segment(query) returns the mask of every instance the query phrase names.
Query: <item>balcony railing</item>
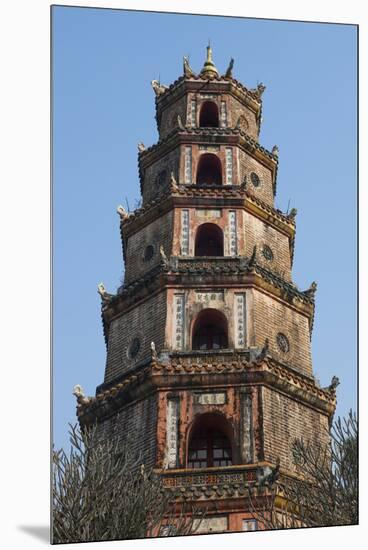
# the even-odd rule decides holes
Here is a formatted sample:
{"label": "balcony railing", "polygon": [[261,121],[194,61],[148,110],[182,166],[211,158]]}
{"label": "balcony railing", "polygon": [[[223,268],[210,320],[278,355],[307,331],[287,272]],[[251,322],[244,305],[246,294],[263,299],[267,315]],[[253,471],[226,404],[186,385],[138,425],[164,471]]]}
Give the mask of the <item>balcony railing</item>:
{"label": "balcony railing", "polygon": [[201,487],[212,486],[224,486],[237,485],[240,487],[244,487],[250,482],[256,481],[256,471],[263,463],[262,464],[204,468],[198,469],[192,469],[168,470],[160,472],[163,479],[164,486],[174,488],[182,488],[197,486]]}

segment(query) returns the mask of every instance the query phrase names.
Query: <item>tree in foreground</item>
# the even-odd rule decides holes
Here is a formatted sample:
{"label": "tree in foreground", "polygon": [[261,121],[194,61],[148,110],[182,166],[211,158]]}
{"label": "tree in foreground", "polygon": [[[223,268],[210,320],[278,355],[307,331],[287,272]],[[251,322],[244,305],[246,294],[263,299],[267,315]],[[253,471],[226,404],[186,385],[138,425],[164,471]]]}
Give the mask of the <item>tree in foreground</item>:
{"label": "tree in foreground", "polygon": [[53,543],[81,542],[139,538],[157,536],[183,535],[193,533],[200,524],[202,515],[199,511],[186,509],[183,503],[179,509],[175,500],[175,494],[164,489],[160,476],[151,469],[146,468],[140,455],[135,455],[126,444],[122,449],[117,438],[113,437],[102,441],[97,440],[95,427],[82,432],[75,426],[70,426],[71,449],[69,455],[63,450],[53,451]]}
{"label": "tree in foreground", "polygon": [[295,440],[292,449],[295,470],[298,477],[275,476],[272,472],[257,489],[249,488],[249,502],[254,517],[264,529],[277,529],[345,525],[353,525],[358,523],[358,429],[356,416],[350,411],[347,418],[336,420],[329,433],[329,444],[325,445],[309,441]]}

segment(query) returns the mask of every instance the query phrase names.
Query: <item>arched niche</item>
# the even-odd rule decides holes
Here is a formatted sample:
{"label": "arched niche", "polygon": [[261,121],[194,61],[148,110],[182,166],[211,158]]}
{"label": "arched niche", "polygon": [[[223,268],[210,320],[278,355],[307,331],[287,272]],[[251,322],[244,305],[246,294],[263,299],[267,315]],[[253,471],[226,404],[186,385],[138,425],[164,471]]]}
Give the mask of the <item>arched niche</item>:
{"label": "arched niche", "polygon": [[228,349],[228,324],[225,315],[221,312],[212,308],[208,308],[201,311],[198,315],[193,325],[192,336],[192,350],[205,350]]}
{"label": "arched niche", "polygon": [[200,112],[199,123],[199,127],[219,127],[219,112],[218,107],[216,103],[212,101],[206,101],[202,103]]}
{"label": "arched niche", "polygon": [[234,456],[232,430],[230,423],[222,414],[216,413],[204,413],[196,419],[189,434],[188,443],[187,468],[202,468],[230,466],[234,463],[233,456]]}
{"label": "arched niche", "polygon": [[196,180],[198,185],[222,185],[222,167],[220,159],[215,154],[211,153],[205,153],[200,156],[197,171],[197,176]]}
{"label": "arched niche", "polygon": [[211,223],[204,223],[198,227],[196,234],[195,243],[195,256],[224,256],[224,241],[223,232],[221,228],[215,224]]}

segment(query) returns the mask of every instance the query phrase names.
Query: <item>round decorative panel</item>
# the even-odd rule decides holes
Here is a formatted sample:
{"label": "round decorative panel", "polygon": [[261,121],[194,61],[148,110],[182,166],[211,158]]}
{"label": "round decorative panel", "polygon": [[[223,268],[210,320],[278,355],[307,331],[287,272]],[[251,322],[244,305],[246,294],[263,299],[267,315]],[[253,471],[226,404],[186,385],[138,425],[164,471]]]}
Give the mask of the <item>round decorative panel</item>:
{"label": "round decorative panel", "polygon": [[140,343],[140,339],[137,337],[135,337],[130,343],[128,349],[128,354],[129,358],[133,359],[134,358],[138,355],[140,348],[141,344]]}
{"label": "round decorative panel", "polygon": [[261,183],[259,176],[254,172],[253,171],[250,175],[250,178],[252,183],[254,187],[259,187]]}
{"label": "round decorative panel", "polygon": [[152,245],[148,245],[145,250],[143,258],[144,261],[146,262],[150,261],[153,257],[154,253],[154,246]]}
{"label": "round decorative panel", "polygon": [[288,352],[290,348],[288,338],[282,333],[278,333],[276,337],[277,343],[280,350],[284,353]]}
{"label": "round decorative panel", "polygon": [[262,253],[265,259],[269,261],[272,261],[274,256],[272,251],[270,247],[268,245],[264,245],[262,249]]}
{"label": "round decorative panel", "polygon": [[248,129],[249,125],[249,124],[245,116],[243,115],[241,115],[238,120],[237,126],[243,131],[245,132]]}

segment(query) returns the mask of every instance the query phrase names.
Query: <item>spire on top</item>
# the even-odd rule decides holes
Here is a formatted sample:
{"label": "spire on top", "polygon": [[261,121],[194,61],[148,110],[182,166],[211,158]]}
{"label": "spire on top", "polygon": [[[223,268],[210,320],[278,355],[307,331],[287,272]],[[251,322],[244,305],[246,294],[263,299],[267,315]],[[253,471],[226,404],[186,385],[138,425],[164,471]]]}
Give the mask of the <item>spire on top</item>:
{"label": "spire on top", "polygon": [[207,47],[207,58],[200,74],[201,77],[210,78],[220,77],[217,69],[212,60],[212,50],[210,45],[210,41],[209,40],[209,44]]}

